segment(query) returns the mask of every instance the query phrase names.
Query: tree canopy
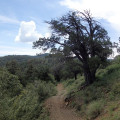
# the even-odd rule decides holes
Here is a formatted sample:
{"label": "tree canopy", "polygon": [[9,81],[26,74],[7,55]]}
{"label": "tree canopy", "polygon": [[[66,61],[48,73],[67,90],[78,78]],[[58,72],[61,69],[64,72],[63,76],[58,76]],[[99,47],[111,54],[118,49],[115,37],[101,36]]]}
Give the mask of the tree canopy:
{"label": "tree canopy", "polygon": [[100,23],[93,18],[90,12],[90,11],[85,10],[87,11],[82,12],[78,11],[69,12],[69,13],[63,16],[58,19],[52,19],[51,21],[47,21],[48,25],[49,24],[52,31],[52,33],[51,37],[47,38],[39,38],[39,40],[33,43],[33,47],[36,48],[41,48],[44,50],[46,50],[50,48],[56,48],[62,51],[63,49],[63,51],[67,50],[67,54],[68,52],[70,56],[72,53],[74,56],[78,58],[78,59],[82,64],[82,66],[85,78],[86,84],[90,84],[94,82],[95,80],[95,75],[96,71],[100,65],[101,64],[104,62],[111,53],[110,47],[111,45],[110,39],[106,30],[102,27]]}

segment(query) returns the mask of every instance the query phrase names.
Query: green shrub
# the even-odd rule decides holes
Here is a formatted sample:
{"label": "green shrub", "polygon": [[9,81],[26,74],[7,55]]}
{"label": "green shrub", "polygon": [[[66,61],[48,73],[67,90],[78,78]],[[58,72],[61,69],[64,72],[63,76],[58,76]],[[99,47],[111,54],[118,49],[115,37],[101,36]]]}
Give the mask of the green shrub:
{"label": "green shrub", "polygon": [[104,106],[104,102],[102,101],[94,101],[90,103],[87,107],[86,114],[88,119],[91,120],[92,120],[98,116],[101,112]]}
{"label": "green shrub", "polygon": [[10,107],[12,107],[11,111],[13,111],[9,114],[11,115],[10,120],[39,120],[48,120],[48,113],[44,108],[43,103],[46,98],[50,96],[55,94],[56,92],[56,91],[53,84],[52,83],[48,83],[40,81],[35,81],[33,85],[32,83],[28,85],[27,85],[26,89],[23,90],[22,93],[13,100],[13,105]]}
{"label": "green shrub", "polygon": [[8,112],[10,109],[9,110],[10,106],[9,108],[9,102],[10,98],[9,97],[3,98],[4,97],[0,95],[0,120],[9,120],[9,116]]}
{"label": "green shrub", "polygon": [[115,63],[120,64],[120,55],[119,55],[115,57],[113,61],[113,63]]}
{"label": "green shrub", "polygon": [[38,90],[39,100],[40,101],[42,101],[51,96],[56,94],[55,86],[51,83],[52,82],[47,83],[43,81],[42,82],[36,81],[35,85],[36,83],[38,85],[37,88],[38,86],[37,92]]}
{"label": "green shrub", "polygon": [[106,68],[107,72],[107,74],[109,74],[113,72],[118,70],[119,68],[120,70],[120,65],[118,64],[113,64],[111,65]]}
{"label": "green shrub", "polygon": [[19,95],[22,89],[22,85],[18,79],[18,77],[14,75],[11,74],[5,70],[1,70],[0,73],[0,90],[2,95],[5,95],[13,97],[14,96]]}
{"label": "green shrub", "polygon": [[36,90],[36,89],[33,85],[29,85],[28,87],[27,85],[27,88],[23,90],[21,94],[15,98],[13,99],[15,100],[11,101],[11,106],[9,114],[10,114],[9,119],[12,120],[35,120],[39,118],[39,117],[42,113],[43,106],[38,101],[38,96]]}
{"label": "green shrub", "polygon": [[47,110],[45,109],[43,104],[45,99],[52,95],[55,95],[56,93],[55,86],[50,82],[48,83],[44,81],[38,80],[28,84],[27,85],[25,88],[23,88],[18,79],[18,77],[9,73],[5,70],[0,69],[0,92],[1,90],[0,97],[0,120],[49,120],[49,114]]}
{"label": "green shrub", "polygon": [[120,93],[120,83],[117,83],[113,85],[112,90],[113,94],[119,95]]}
{"label": "green shrub", "polygon": [[4,69],[0,69],[0,120],[9,120],[9,113],[8,113],[10,110],[10,103],[11,99],[17,96],[21,93],[23,87],[22,86],[20,83],[20,81],[19,81],[17,76],[11,74],[7,71]]}

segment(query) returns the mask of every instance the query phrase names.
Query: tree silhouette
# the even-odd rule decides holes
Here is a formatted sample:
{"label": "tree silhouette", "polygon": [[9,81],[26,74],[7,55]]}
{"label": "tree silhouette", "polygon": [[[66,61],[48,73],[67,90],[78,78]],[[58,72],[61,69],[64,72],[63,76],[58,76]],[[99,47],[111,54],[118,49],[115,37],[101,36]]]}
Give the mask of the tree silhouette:
{"label": "tree silhouette", "polygon": [[58,48],[58,45],[60,50],[64,50],[64,48],[65,48],[69,49],[69,53],[71,53],[75,55],[82,64],[82,66],[85,78],[86,84],[90,84],[94,82],[95,80],[95,75],[96,71],[99,67],[99,65],[107,59],[108,55],[112,54],[111,53],[110,47],[111,45],[110,39],[108,36],[107,32],[100,24],[100,23],[95,20],[94,19],[89,11],[85,10],[87,11],[81,12],[77,11],[73,12],[70,12],[67,14],[58,19],[52,19],[51,21],[47,21],[48,25],[49,24],[52,31],[52,33],[51,37],[47,38],[41,38],[37,41],[33,43],[33,47],[36,48],[41,48],[44,50],[46,50],[50,48]]}

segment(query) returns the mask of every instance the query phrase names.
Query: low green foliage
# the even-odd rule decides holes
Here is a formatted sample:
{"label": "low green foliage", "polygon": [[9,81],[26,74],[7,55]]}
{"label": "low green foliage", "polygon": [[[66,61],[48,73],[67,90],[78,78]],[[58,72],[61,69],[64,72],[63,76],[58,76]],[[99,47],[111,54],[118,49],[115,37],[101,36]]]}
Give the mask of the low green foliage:
{"label": "low green foliage", "polygon": [[55,87],[52,83],[40,82],[37,81],[38,87],[38,91],[37,89],[39,97],[39,101],[41,101],[51,96],[55,95],[57,91],[56,92]]}
{"label": "low green foliage", "polygon": [[33,86],[33,84],[29,84],[26,88],[27,89],[24,89],[20,95],[15,98],[12,102],[13,102],[11,107],[12,107],[10,115],[11,115],[10,118],[11,120],[15,119],[13,120],[41,120],[48,119],[48,114],[43,107],[43,103],[42,105],[43,100],[44,100],[48,97],[55,94],[55,90],[53,85],[48,83],[36,81],[34,84]]}
{"label": "low green foliage", "polygon": [[[104,112],[109,115],[105,116],[105,119],[103,118],[105,120],[119,120],[120,119],[118,114],[114,114],[116,113],[115,110],[117,110],[119,114],[120,108],[118,111],[119,105],[120,104],[113,105],[112,107],[112,102],[116,101],[116,103],[119,103],[120,97],[120,64],[119,60],[120,58],[118,57],[113,61],[105,68],[99,69],[96,74],[97,77],[95,82],[91,85],[88,86],[81,90],[78,89],[82,86],[83,82],[84,84],[84,80],[80,75],[79,78],[76,80],[69,80],[64,82],[66,89],[67,87],[68,92],[67,96],[70,96],[72,91],[74,90],[74,93],[71,94],[74,96],[74,100],[72,101],[71,106],[76,108],[78,112],[84,119],[88,119],[93,120],[97,117],[101,116]],[[102,120],[102,117],[101,118],[100,120]],[[104,114],[102,115],[104,116]]]}
{"label": "low green foliage", "polygon": [[0,98],[0,120],[49,120],[49,115],[48,111],[44,108],[44,100],[49,97],[56,94],[55,86],[50,82],[47,82],[39,80],[35,81],[32,83],[27,84],[27,85],[24,89],[24,86],[23,88],[17,76],[11,74],[5,70],[0,70],[0,91],[1,89]]}
{"label": "low green foliage", "polygon": [[22,89],[22,85],[20,83],[20,81],[19,81],[17,76],[11,74],[5,70],[0,70],[0,89],[1,93],[3,96],[7,95],[13,97],[20,94],[20,93]]}
{"label": "low green foliage", "polygon": [[86,109],[86,113],[87,119],[92,120],[98,116],[100,114],[104,107],[104,101],[94,101],[92,102],[88,105]]}

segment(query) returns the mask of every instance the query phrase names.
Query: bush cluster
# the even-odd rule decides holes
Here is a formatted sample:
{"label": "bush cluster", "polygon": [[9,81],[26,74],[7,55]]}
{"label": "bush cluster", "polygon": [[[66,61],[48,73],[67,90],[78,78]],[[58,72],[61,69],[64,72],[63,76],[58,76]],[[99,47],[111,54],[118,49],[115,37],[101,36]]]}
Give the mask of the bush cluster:
{"label": "bush cluster", "polygon": [[0,120],[47,120],[49,119],[48,115],[48,111],[46,110],[45,109],[43,104],[45,99],[52,95],[56,95],[56,91],[54,85],[50,82],[46,82],[41,80],[37,80],[32,83],[27,84],[24,88],[18,79],[18,77],[9,73],[8,71],[4,70],[0,70],[0,92],[1,90],[0,97]]}

